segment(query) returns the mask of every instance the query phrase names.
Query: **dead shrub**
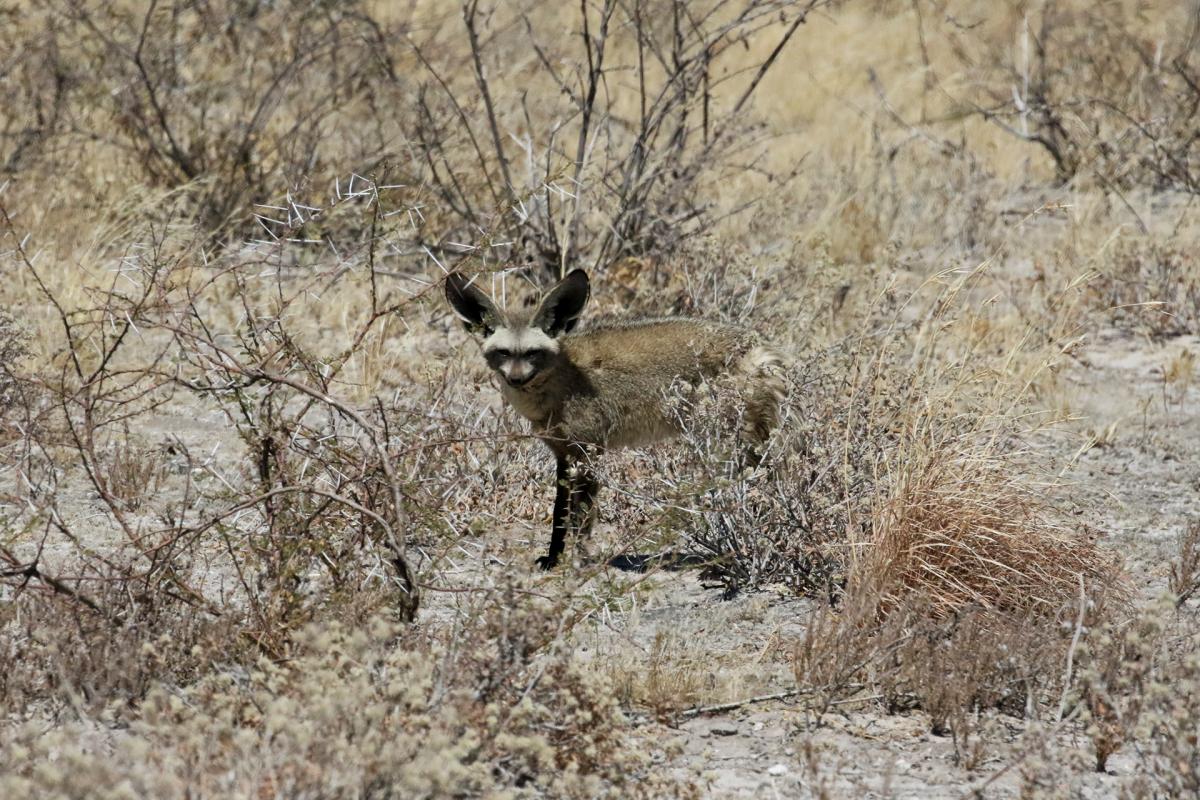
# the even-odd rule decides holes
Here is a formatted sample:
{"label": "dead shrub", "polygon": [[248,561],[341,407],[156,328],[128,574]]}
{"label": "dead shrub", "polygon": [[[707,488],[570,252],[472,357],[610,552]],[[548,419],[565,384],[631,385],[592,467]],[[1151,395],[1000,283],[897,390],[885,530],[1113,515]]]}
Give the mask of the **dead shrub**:
{"label": "dead shrub", "polygon": [[[842,609],[818,608],[795,652],[795,677],[805,699],[810,725],[820,725],[835,707],[851,701],[874,702],[889,713],[924,712],[934,734],[952,737],[957,762],[972,770],[986,754],[987,731],[997,726],[997,715],[1058,726],[1075,723],[1088,699],[1089,654],[1101,652],[1108,640],[1104,632],[1124,624],[1125,617],[1113,610],[1099,589],[1079,604],[1048,615],[1045,608],[1025,608],[1013,614],[979,607],[961,607],[950,615],[918,595],[910,595],[882,616],[879,594],[851,590]],[[1121,663],[1122,654],[1113,656],[1112,664]]]}
{"label": "dead shrub", "polygon": [[1105,771],[1109,757],[1136,736],[1140,719],[1147,703],[1154,700],[1153,684],[1160,669],[1164,624],[1171,613],[1166,603],[1125,619],[1117,620],[1112,624],[1099,627],[1083,640],[1078,691],[1083,708],[1087,734],[1091,741],[1094,757],[1094,767],[1097,772]]}
{"label": "dead shrub", "polygon": [[131,793],[165,798],[215,794],[232,798],[438,797],[479,795],[499,791],[563,798],[696,796],[695,787],[653,774],[648,745],[628,729],[608,687],[575,663],[568,649],[510,648],[512,634],[555,637],[562,610],[509,602],[512,588],[499,590],[461,629],[406,629],[379,618],[364,625],[310,625],[296,639],[292,656],[281,662],[260,661],[240,670],[216,670],[179,689],[159,683],[135,709],[117,712],[125,721],[125,732],[110,737],[82,723],[64,724],[51,733],[9,722],[0,751],[0,789],[6,796],[125,797]]}
{"label": "dead shrub", "polygon": [[957,455],[951,441],[920,455],[911,448],[899,475],[893,475],[895,494],[881,500],[863,556],[850,566],[845,610],[821,610],[797,655],[797,678],[803,686],[815,686],[826,704],[869,685],[893,711],[917,707],[929,714],[934,731],[953,735],[959,756],[969,753],[968,741],[981,713],[993,708],[1017,716],[1039,717],[1073,686],[1073,632],[1119,616],[1127,597],[1117,560],[1091,539],[1062,527],[1050,506],[1019,479],[1012,465],[992,460],[976,445]]}
{"label": "dead shrub", "polygon": [[[1183,626],[1164,630],[1165,643],[1154,653],[1155,640],[1151,638],[1127,645],[1124,650],[1134,650],[1134,662],[1121,682],[1125,687],[1136,688],[1143,693],[1134,710],[1128,701],[1118,701],[1118,707],[1126,716],[1113,721],[1131,724],[1130,712],[1137,711],[1131,746],[1137,762],[1137,776],[1122,791],[1122,797],[1134,800],[1191,796],[1200,793],[1200,738],[1197,734],[1196,722],[1200,709],[1200,660],[1194,650],[1197,632],[1194,619],[1188,619]],[[1153,611],[1161,615],[1162,624],[1179,621],[1171,618],[1164,607]],[[1143,623],[1139,626],[1141,635],[1154,634],[1153,626]],[[1154,657],[1153,667],[1147,663],[1148,657]]]}
{"label": "dead shrub", "polygon": [[[811,348],[793,353],[787,401],[760,468],[743,470],[736,439],[720,435],[731,427],[719,411],[730,403],[688,406],[682,452],[661,472],[686,478],[658,479],[666,493],[664,525],[684,528],[688,548],[709,556],[728,587],[750,588],[782,582],[799,592],[836,597],[843,590],[877,593],[881,615],[916,595],[939,618],[973,607],[1007,614],[1044,613],[1050,615],[1077,603],[1081,588],[1111,587],[1114,600],[1120,594],[1119,565],[1090,532],[1072,527],[1036,478],[1046,467],[1020,443],[1035,432],[1022,429],[1012,411],[1016,402],[995,389],[1009,377],[977,364],[977,344],[931,357],[964,308],[970,274],[929,302],[930,318],[919,327],[895,322],[892,301],[880,301],[871,331],[825,349]],[[793,319],[792,334],[818,340],[820,316]]]}
{"label": "dead shrub", "polygon": [[840,703],[866,696],[894,712],[919,709],[928,714],[933,731],[953,736],[960,764],[976,763],[981,756],[979,736],[992,712],[1031,718],[1062,717],[1067,700],[1078,688],[1079,639],[1095,626],[1123,617],[1129,594],[1119,562],[1089,531],[1076,529],[1056,504],[1047,466],[1026,443],[1038,434],[1019,424],[1014,398],[1002,388],[1010,377],[987,368],[976,347],[943,341],[967,293],[968,277],[934,299],[930,315],[917,330],[897,327],[858,360],[848,404],[859,415],[856,425],[815,432],[836,441],[839,465],[852,464],[853,445],[869,454],[857,472],[865,478],[851,526],[840,539],[845,585],[839,606],[816,609],[796,650],[795,673],[815,723]]}
{"label": "dead shrub", "polygon": [[[104,574],[92,565],[82,565],[87,572],[76,577],[65,572],[63,578],[9,562],[5,566],[25,567],[24,588],[4,587],[9,594],[0,616],[0,704],[14,712],[57,720],[69,716],[89,718],[106,710],[132,708],[155,686],[187,684],[205,674],[213,664],[254,660],[261,651],[240,628],[244,621],[236,612],[219,616],[197,613],[191,604],[164,596],[141,596],[130,602],[121,571]],[[73,587],[94,583],[103,588],[85,596]]]}
{"label": "dead shrub", "polygon": [[1062,662],[1071,645],[1071,609],[1066,609],[1055,619],[1040,614],[1009,616],[978,608],[965,608],[946,619],[916,598],[889,618],[875,638],[882,643],[894,643],[885,658],[876,662],[872,684],[882,696],[882,703],[892,713],[918,708],[929,716],[932,733],[952,737],[958,762],[969,769],[981,758],[982,732],[989,726],[989,714],[996,712],[1018,718],[1036,718],[1054,714],[1054,702],[1063,682]]}
{"label": "dead shrub", "polygon": [[341,4],[337,9],[317,0],[290,0],[282,3],[170,0],[135,7],[89,0],[57,0],[43,9],[27,6],[13,9],[9,40],[21,52],[27,73],[49,76],[16,84],[33,102],[6,104],[5,126],[19,128],[7,159],[9,168],[35,172],[34,144],[51,151],[100,147],[104,157],[120,160],[147,185],[186,189],[194,199],[195,217],[210,232],[233,225],[248,233],[247,207],[319,177],[335,143],[338,156],[359,164],[381,157],[384,137],[378,125],[354,125],[356,148],[339,132],[339,117],[352,109],[378,107],[381,90],[397,81],[382,28],[360,2]]}
{"label": "dead shrub", "polygon": [[[416,91],[405,129],[419,156],[421,175],[442,202],[422,220],[417,241],[433,252],[456,258],[482,229],[491,233],[487,248],[472,251],[490,263],[527,265],[540,275],[557,278],[566,264],[589,265],[598,271],[623,258],[666,255],[687,239],[708,230],[720,215],[738,211],[699,198],[729,169],[751,156],[743,151],[757,129],[744,116],[761,82],[811,11],[826,4],[820,0],[719,0],[698,5],[680,0],[607,1],[566,14],[546,4],[515,12],[502,6],[487,8],[472,0],[462,5],[462,28],[449,28],[452,38],[413,44],[426,77]],[[776,42],[767,57],[743,70],[724,67],[726,54],[749,48],[760,37]],[[628,98],[608,91],[609,82],[627,77],[633,87]],[[492,77],[502,71],[521,75],[521,80],[507,85]],[[535,91],[548,101],[530,103]],[[742,71],[751,77],[734,83]]]}
{"label": "dead shrub", "polygon": [[[390,427],[428,424],[418,415],[386,419],[382,405],[362,409],[339,397],[342,367],[360,354],[367,331],[395,309],[368,290],[372,311],[348,341],[307,347],[288,321],[289,308],[308,297],[312,284],[292,285],[277,261],[287,253],[230,255],[229,260],[211,264],[193,239],[169,224],[150,224],[145,245],[120,254],[122,286],[98,288],[70,306],[50,285],[1,206],[11,259],[54,315],[54,367],[27,377],[41,405],[25,402],[26,415],[40,415],[40,423],[22,430],[28,457],[13,466],[24,507],[12,526],[22,534],[0,544],[0,589],[20,612],[6,621],[6,639],[44,643],[7,682],[18,697],[50,685],[48,701],[104,703],[115,696],[137,702],[154,681],[189,677],[215,652],[241,664],[263,654],[280,657],[294,632],[315,619],[360,618],[389,606],[400,620],[415,616],[419,592],[405,549],[410,507],[389,439]],[[156,414],[179,419],[206,413],[224,416],[233,435],[215,444],[232,448],[231,459],[218,463],[175,435],[164,449],[146,451],[130,433]],[[95,493],[96,505],[83,518],[64,507],[61,483],[76,479]],[[52,643],[65,640],[96,656],[63,669]],[[257,280],[269,264],[276,264],[274,293]],[[232,321],[226,313],[231,300],[245,313]]]}
{"label": "dead shrub", "polygon": [[[1197,11],[1183,4],[1148,15],[1137,4],[1048,2],[1035,9],[1020,3],[1008,3],[998,12],[989,6],[986,22],[970,26],[925,24],[925,14],[918,17],[920,36],[944,35],[951,63],[933,63],[923,40],[922,55],[934,71],[926,85],[950,94],[956,112],[977,115],[1012,135],[1039,147],[1052,161],[1055,179],[1061,183],[1081,175],[1094,176],[1105,190],[1141,186],[1157,190],[1172,189],[1195,193],[1199,187],[1195,116],[1200,108],[1200,88],[1194,62]],[[957,91],[941,77],[964,68],[971,76],[968,91]]]}
{"label": "dead shrub", "polygon": [[1171,337],[1200,331],[1200,266],[1194,253],[1163,242],[1133,238],[1119,240],[1093,280],[1088,284],[1088,290],[1100,307],[1111,309],[1111,318],[1117,326],[1143,332],[1155,337]]}
{"label": "dead shrub", "polygon": [[848,558],[847,539],[866,507],[870,491],[869,466],[884,444],[858,423],[843,403],[847,386],[833,364],[844,364],[845,352],[838,349],[812,355],[785,377],[790,390],[761,466],[747,469],[740,450],[745,446],[728,433],[738,430],[740,419],[728,420],[729,397],[689,408],[681,449],[663,472],[668,476],[687,476],[677,480],[657,478],[658,492],[668,492],[661,524],[683,530],[684,547],[709,559],[708,575],[721,581],[727,594],[781,583],[797,593],[836,598],[842,590]]}

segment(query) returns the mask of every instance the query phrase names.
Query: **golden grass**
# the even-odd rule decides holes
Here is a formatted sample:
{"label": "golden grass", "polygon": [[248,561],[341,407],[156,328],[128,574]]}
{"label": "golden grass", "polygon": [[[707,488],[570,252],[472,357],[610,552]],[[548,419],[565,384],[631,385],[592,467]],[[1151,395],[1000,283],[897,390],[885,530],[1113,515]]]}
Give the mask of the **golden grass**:
{"label": "golden grass", "polygon": [[979,451],[938,448],[922,454],[912,453],[894,477],[893,487],[876,512],[874,528],[855,591],[879,591],[882,609],[893,608],[915,595],[940,617],[971,607],[1017,615],[1032,613],[1053,615],[1103,593],[1118,602],[1128,596],[1118,558],[1087,531],[1070,528],[1009,460]]}

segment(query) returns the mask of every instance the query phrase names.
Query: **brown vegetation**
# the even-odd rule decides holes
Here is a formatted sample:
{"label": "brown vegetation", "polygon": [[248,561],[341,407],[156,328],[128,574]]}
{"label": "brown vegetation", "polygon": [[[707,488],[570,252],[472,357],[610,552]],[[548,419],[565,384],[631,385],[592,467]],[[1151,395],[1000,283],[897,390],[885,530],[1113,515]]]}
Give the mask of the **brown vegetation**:
{"label": "brown vegetation", "polygon": [[[1192,413],[1193,353],[1182,344],[1154,369],[1155,393],[1129,400],[1099,433],[1079,418],[1112,398],[1070,382],[1091,339],[1186,343],[1199,332],[1197,108],[1196,10],[1187,5],[1047,3],[828,3],[811,0],[600,0],[579,5],[421,2],[0,0],[0,709],[0,795],[77,797],[698,796],[709,778],[682,760],[668,725],[788,699],[798,738],[849,713],[920,717],[927,730],[952,736],[956,776],[1034,793],[1054,783],[1045,764],[1085,740],[1090,754],[1071,780],[1131,758],[1119,790],[1142,799],[1197,791],[1195,614],[1200,526],[1185,521],[1168,565],[1124,560],[1114,532],[1079,510],[1081,486],[1064,478],[1091,449],[1153,454],[1149,412]],[[537,573],[547,465],[527,429],[491,403],[484,370],[440,302],[446,269],[489,273],[497,299],[517,280],[543,286],[577,264],[592,271],[596,314],[697,314],[757,328],[787,359],[788,396],[761,465],[744,467],[720,409],[697,403],[678,445],[606,458],[604,514],[581,569]],[[838,763],[806,740],[792,750],[807,791],[836,793]],[[670,599],[695,583],[699,562],[704,599]],[[610,570],[616,556],[647,574]]]}

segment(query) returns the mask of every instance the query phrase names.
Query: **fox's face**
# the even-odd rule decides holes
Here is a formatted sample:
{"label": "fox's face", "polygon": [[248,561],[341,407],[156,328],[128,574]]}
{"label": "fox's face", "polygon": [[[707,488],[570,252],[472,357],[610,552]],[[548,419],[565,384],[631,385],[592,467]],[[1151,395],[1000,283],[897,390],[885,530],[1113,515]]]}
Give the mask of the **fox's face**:
{"label": "fox's face", "polygon": [[445,286],[447,300],[468,331],[480,337],[482,350],[489,365],[510,388],[523,389],[535,387],[555,363],[560,351],[558,337],[572,329],[587,302],[590,292],[589,278],[583,270],[574,270],[548,292],[532,313],[502,311],[461,273],[453,272],[447,276]]}

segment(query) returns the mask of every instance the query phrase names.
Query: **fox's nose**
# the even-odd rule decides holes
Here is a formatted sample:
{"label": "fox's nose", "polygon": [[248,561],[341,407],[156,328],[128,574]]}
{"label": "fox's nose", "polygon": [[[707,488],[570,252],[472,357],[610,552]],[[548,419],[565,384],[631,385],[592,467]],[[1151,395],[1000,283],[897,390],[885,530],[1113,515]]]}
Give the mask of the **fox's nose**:
{"label": "fox's nose", "polygon": [[501,367],[501,372],[504,378],[509,385],[515,387],[521,386],[529,382],[536,372],[531,365],[524,361],[513,360]]}

